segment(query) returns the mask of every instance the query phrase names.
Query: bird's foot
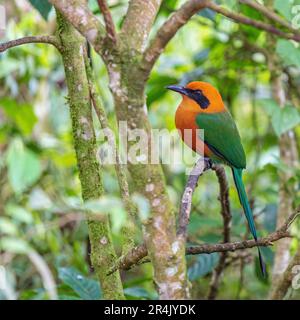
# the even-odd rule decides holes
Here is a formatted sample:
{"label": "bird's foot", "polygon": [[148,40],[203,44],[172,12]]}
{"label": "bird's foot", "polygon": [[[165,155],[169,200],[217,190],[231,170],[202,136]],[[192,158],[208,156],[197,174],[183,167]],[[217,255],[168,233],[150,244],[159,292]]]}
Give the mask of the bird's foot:
{"label": "bird's foot", "polygon": [[204,157],[205,166],[209,169],[212,168],[213,164],[211,159],[207,157]]}

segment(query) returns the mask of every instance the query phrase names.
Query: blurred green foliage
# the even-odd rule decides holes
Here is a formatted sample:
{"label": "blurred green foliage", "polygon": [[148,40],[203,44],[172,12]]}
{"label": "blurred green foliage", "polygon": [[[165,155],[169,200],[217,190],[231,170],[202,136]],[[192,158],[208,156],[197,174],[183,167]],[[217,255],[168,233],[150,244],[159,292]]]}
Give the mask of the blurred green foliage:
{"label": "blurred green foliage", "polygon": [[[67,94],[63,68],[59,55],[52,47],[41,45],[29,45],[16,48],[0,55],[0,264],[5,265],[10,290],[20,299],[48,299],[49,295],[44,279],[30,258],[30,251],[38,252],[48,267],[48,272],[53,275],[59,299],[97,299],[101,297],[101,290],[94,276],[89,257],[89,248],[86,225],[82,217],[84,209],[110,213],[116,250],[120,253],[121,236],[120,229],[126,222],[126,215],[122,207],[116,177],[112,166],[106,166],[102,173],[104,185],[107,196],[97,202],[82,204],[70,126],[69,111],[65,99]],[[260,236],[274,230],[278,197],[278,177],[281,171],[288,170],[279,160],[278,136],[290,129],[295,129],[298,139],[300,133],[299,96],[291,91],[288,96],[288,107],[282,111],[271,98],[270,75],[265,58],[258,48],[266,48],[266,35],[252,27],[240,26],[208,10],[204,10],[181,29],[167,47],[154,69],[147,86],[147,103],[150,120],[154,128],[174,129],[174,114],[180,98],[166,91],[164,87],[169,84],[179,83],[184,84],[192,80],[208,81],[218,88],[237,123],[247,155],[248,165],[244,180],[254,208]],[[188,240],[190,244],[213,243],[222,240],[222,223],[218,198],[218,184],[214,174],[210,171],[202,177],[194,197]],[[265,298],[269,288],[269,282],[262,279],[257,271],[256,250],[248,250],[246,257],[239,257],[237,253],[229,253],[233,262],[226,268],[218,298],[229,299],[254,299]],[[42,34],[55,29],[54,18],[50,11],[51,6],[40,6],[40,1],[30,1],[41,13],[45,19],[25,3],[20,7],[13,1],[3,1],[10,8],[6,36],[8,40],[27,35]],[[152,281],[151,264],[145,264],[123,273],[125,292],[128,299],[153,299],[157,297]],[[188,257],[189,277],[193,285],[193,298],[202,297],[207,294],[212,271],[218,261],[219,254]],[[288,40],[277,40],[276,51],[282,60],[283,67],[291,73],[293,80],[298,88],[300,84],[300,49]],[[169,192],[175,208],[178,208],[186,180],[185,165],[174,168],[163,165]],[[98,56],[93,52],[94,69],[110,124],[116,128],[112,99],[108,88],[106,69]],[[233,216],[231,238],[235,241],[248,237],[248,232],[229,171],[227,171],[230,184],[230,197]],[[164,20],[182,1],[164,1],[156,21],[156,29]],[[264,19],[253,10],[233,1],[220,1],[229,8],[239,10],[251,18]],[[112,12],[115,21],[119,27],[126,9],[126,1],[114,1]],[[277,12],[289,20],[293,19],[286,1],[275,1]],[[148,206],[137,193],[134,199],[139,208],[141,221],[148,217]],[[273,249],[269,247],[263,251],[270,271],[272,267]],[[293,182],[299,183],[300,169],[293,171]],[[0,291],[3,299],[9,298],[9,291]],[[96,1],[90,1],[91,8],[97,13]],[[137,243],[142,241],[140,227],[136,237]],[[300,203],[300,193],[298,189],[295,205]],[[299,297],[299,292],[293,292],[293,297]],[[99,126],[95,120],[98,138]],[[293,246],[298,247],[298,239]]]}

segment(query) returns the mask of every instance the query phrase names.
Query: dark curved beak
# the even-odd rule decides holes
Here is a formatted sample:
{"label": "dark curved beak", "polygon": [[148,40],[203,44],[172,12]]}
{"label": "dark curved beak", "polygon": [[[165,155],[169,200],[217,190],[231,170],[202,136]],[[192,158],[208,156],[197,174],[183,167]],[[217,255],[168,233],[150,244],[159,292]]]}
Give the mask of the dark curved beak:
{"label": "dark curved beak", "polygon": [[167,86],[166,89],[168,89],[185,95],[187,94],[187,91],[185,87],[177,85],[169,85],[171,86]]}

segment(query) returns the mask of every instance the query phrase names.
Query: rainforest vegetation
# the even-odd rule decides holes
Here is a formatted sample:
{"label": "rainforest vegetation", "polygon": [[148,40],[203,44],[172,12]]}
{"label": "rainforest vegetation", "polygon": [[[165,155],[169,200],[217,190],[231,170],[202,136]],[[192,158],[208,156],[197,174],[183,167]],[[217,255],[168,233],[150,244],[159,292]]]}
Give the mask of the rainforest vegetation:
{"label": "rainforest vegetation", "polygon": [[[0,300],[145,299],[300,299],[300,220],[296,218],[300,211],[300,170],[299,163],[300,139],[300,0],[294,0],[129,0],[1,0],[0,5]],[[219,90],[238,127],[247,159],[247,166],[243,178],[258,232],[259,242],[252,240],[229,167],[218,166],[204,172],[194,186],[192,197],[186,187],[190,170],[198,159],[191,152],[185,161],[178,161],[180,152],[188,149],[180,142],[175,126],[175,111],[181,100],[181,96],[165,89],[170,85],[185,85],[194,80],[209,82]],[[153,129],[169,131],[174,137],[173,154],[167,162],[162,154],[156,163],[149,163],[147,155],[160,143],[149,138]],[[146,135],[145,140],[130,141],[124,148],[121,130],[122,123],[126,123],[128,130],[142,129]],[[138,153],[127,162],[122,160],[122,151],[137,146],[148,146],[147,154]],[[267,267],[268,277],[261,276],[256,247],[259,243]],[[176,232],[183,222],[184,232]],[[190,222],[184,219],[190,211]],[[111,143],[111,135],[117,138]]]}

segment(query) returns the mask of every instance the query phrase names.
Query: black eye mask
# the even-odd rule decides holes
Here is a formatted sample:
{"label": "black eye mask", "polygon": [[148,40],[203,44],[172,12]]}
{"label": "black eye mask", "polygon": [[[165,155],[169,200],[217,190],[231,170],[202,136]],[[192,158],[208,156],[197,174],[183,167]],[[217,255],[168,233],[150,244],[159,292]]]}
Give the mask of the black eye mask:
{"label": "black eye mask", "polygon": [[202,109],[206,109],[210,105],[210,101],[208,99],[203,93],[201,90],[195,90],[187,88],[185,88],[186,92],[186,95],[190,98],[194,100],[201,108]]}

